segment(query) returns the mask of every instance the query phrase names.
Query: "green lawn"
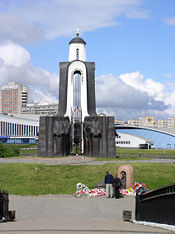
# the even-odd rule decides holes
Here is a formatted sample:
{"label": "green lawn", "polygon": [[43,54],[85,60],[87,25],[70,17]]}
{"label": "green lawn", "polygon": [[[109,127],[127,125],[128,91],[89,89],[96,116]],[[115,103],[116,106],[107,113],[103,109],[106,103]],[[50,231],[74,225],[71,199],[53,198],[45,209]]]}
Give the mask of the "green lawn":
{"label": "green lawn", "polygon": [[21,148],[37,148],[38,146],[38,144],[3,144],[3,146],[7,147],[7,148],[15,145],[16,147]]}
{"label": "green lawn", "polygon": [[[106,164],[102,166],[76,165],[63,165],[49,166],[42,164],[36,164],[13,163],[9,164],[0,164],[0,189],[6,190],[11,194],[30,195],[53,194],[73,194],[76,189],[76,183],[80,182],[86,185],[93,189],[95,184],[104,178],[106,170],[109,170],[112,174],[116,173],[118,168],[122,164]],[[134,169],[134,181],[140,181],[146,183],[150,189],[154,189],[175,182],[175,164],[160,164],[137,163],[131,164]]]}
{"label": "green lawn", "polygon": [[157,156],[155,155],[175,155],[175,150],[161,149],[130,149],[120,148],[116,148],[116,153],[120,155],[120,154],[131,155],[137,155],[142,154],[153,155]]}
{"label": "green lawn", "polygon": [[[141,159],[143,157],[150,157],[148,156],[157,157],[162,156],[166,157],[171,155],[171,157],[174,156],[175,158],[175,150],[159,149],[130,149],[120,148],[116,148],[116,153],[118,158],[119,156],[120,160],[121,160],[124,156],[125,160],[129,160],[129,157],[132,157],[133,160]],[[36,144],[15,144],[16,147],[19,148],[20,152],[20,155],[26,156],[28,155],[32,156],[33,155],[37,155],[37,149],[35,149],[39,146]],[[9,148],[12,146],[14,146],[14,144],[3,144],[4,147]],[[109,157],[104,160],[115,160],[117,158],[113,157]],[[102,157],[97,157],[96,160],[103,160],[105,159]]]}

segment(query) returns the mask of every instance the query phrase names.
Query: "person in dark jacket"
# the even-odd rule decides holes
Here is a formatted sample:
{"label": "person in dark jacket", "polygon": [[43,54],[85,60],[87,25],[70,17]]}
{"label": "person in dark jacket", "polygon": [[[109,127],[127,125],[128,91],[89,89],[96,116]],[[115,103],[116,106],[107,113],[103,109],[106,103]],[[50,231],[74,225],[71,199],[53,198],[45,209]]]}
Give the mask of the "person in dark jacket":
{"label": "person in dark jacket", "polygon": [[106,198],[112,198],[113,196],[113,190],[112,186],[113,182],[113,177],[107,170],[106,175],[104,179],[104,180],[106,187]]}
{"label": "person in dark jacket", "polygon": [[119,199],[120,197],[120,191],[119,190],[121,186],[121,181],[119,177],[118,178],[118,174],[115,174],[113,180],[114,193],[115,199]]}

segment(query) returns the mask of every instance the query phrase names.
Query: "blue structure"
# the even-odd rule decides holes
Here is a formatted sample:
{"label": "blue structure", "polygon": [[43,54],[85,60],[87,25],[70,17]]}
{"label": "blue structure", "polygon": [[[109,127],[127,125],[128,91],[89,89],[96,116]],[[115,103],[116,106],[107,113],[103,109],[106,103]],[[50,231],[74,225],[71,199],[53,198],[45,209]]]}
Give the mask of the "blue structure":
{"label": "blue structure", "polygon": [[18,144],[37,143],[38,139],[39,125],[38,117],[36,118],[35,116],[19,115],[8,115],[0,114],[0,143]]}
{"label": "blue structure", "polygon": [[[162,130],[163,129],[156,128],[153,129],[141,127],[137,127],[126,125],[116,125],[115,128],[117,133],[126,133],[130,135],[133,135],[146,138],[152,141],[153,143],[153,147],[158,148],[175,149],[175,129],[170,129],[166,128]],[[174,131],[174,135],[173,133]]]}

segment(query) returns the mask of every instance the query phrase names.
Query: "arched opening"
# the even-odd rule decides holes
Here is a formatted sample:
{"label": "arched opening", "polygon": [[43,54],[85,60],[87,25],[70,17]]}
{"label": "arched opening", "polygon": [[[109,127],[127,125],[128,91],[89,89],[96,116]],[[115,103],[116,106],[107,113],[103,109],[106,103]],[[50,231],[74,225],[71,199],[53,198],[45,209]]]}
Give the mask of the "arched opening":
{"label": "arched opening", "polygon": [[127,172],[123,171],[121,173],[121,185],[122,183],[121,187],[124,189],[126,189],[126,173]]}
{"label": "arched opening", "polygon": [[74,72],[73,81],[73,121],[74,129],[73,146],[73,150],[74,154],[80,154],[82,150],[81,148],[82,148],[81,144],[82,138],[82,116],[81,99],[81,72],[77,70],[77,71]]}
{"label": "arched opening", "polygon": [[75,71],[74,73],[73,80],[74,81],[73,88],[73,107],[75,111],[75,108],[79,108],[80,110],[81,106],[81,73],[79,71]]}

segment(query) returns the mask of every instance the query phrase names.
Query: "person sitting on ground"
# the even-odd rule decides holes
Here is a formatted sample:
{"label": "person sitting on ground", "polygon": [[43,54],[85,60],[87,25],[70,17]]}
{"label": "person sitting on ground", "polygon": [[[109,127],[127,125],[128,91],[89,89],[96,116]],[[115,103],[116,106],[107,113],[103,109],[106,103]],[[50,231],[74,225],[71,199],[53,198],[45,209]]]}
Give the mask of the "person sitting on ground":
{"label": "person sitting on ground", "polygon": [[104,180],[106,187],[106,198],[112,198],[113,196],[113,190],[112,186],[113,182],[113,177],[107,170],[106,175],[104,179]]}
{"label": "person sitting on ground", "polygon": [[115,174],[114,177],[113,181],[114,193],[115,199],[119,199],[120,197],[120,191],[119,190],[121,186],[121,181],[119,177],[118,178],[118,174]]}

